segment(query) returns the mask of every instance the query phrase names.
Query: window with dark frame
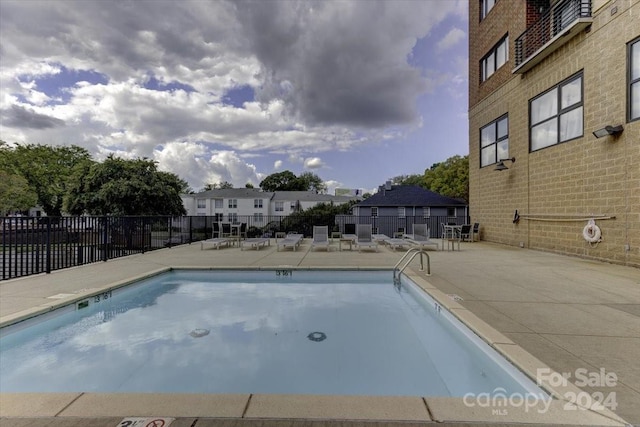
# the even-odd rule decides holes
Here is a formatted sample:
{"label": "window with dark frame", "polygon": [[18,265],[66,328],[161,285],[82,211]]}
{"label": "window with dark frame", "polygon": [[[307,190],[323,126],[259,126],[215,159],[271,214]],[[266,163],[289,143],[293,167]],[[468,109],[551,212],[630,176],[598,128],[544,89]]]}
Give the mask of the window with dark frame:
{"label": "window with dark frame", "polygon": [[531,152],[584,136],[583,113],[583,75],[582,71],[572,76],[550,89],[529,101],[530,147]]}
{"label": "window with dark frame", "polygon": [[509,158],[509,137],[508,114],[506,114],[488,124],[480,129],[480,168],[497,163],[499,160]]}
{"label": "window with dark frame", "polygon": [[486,17],[490,10],[494,7],[495,3],[498,0],[480,0],[480,20],[482,20]]}
{"label": "window with dark frame", "polygon": [[378,208],[376,207],[371,207],[371,217],[377,217],[378,215]]}
{"label": "window with dark frame", "polygon": [[628,95],[628,121],[640,120],[640,36],[628,44]]}
{"label": "window with dark frame", "polygon": [[490,77],[509,60],[509,38],[507,34],[490,50],[488,54],[483,57],[480,62],[481,72],[480,74],[482,83]]}

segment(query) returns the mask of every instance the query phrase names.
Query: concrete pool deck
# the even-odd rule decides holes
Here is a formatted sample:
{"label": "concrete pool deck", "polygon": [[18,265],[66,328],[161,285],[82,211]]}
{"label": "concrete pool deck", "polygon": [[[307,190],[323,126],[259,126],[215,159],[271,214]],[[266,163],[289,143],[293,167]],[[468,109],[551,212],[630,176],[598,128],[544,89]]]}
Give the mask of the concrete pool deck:
{"label": "concrete pool deck", "polygon": [[[640,350],[640,269],[482,242],[461,243],[461,251],[429,251],[432,275],[428,277],[418,271],[418,259],[412,262],[406,273],[425,290],[533,379],[537,370],[547,367],[558,373],[571,375],[566,384],[553,387],[545,382],[557,397],[547,412],[539,413],[536,409],[473,407],[453,398],[337,396],[219,395],[108,394],[92,393],[29,394],[0,393],[0,425],[86,426],[116,426],[125,417],[174,417],[173,426],[311,426],[352,425],[422,425],[439,422],[441,426],[472,422],[487,425],[517,423],[545,425],[609,425],[640,424],[640,366],[637,361]],[[284,266],[296,268],[391,268],[404,253],[383,247],[377,252],[338,251],[337,241],[332,251],[309,251],[310,239],[306,239],[297,251],[277,251],[275,245],[252,251],[241,251],[238,247],[200,250],[199,243],[171,248],[42,275],[0,282],[0,325],[5,325],[112,287],[121,286],[133,278],[172,268],[274,268]],[[613,392],[618,405],[615,410],[570,410],[562,399],[590,396],[601,401]]]}

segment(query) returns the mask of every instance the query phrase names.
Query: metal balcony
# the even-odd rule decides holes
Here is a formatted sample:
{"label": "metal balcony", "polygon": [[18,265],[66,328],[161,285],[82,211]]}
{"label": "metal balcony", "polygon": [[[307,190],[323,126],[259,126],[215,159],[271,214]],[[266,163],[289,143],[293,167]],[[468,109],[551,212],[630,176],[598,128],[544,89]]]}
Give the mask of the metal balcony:
{"label": "metal balcony", "polygon": [[539,20],[529,27],[515,40],[515,67],[512,73],[524,73],[532,68],[570,40],[593,22],[591,0],[565,0],[557,3],[544,13]]}

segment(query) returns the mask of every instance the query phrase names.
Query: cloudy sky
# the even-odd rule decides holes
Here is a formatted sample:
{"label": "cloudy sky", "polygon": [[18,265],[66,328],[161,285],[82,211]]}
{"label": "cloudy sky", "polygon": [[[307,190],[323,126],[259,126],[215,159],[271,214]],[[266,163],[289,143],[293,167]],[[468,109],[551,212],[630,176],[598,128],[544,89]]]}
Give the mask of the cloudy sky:
{"label": "cloudy sky", "polygon": [[468,154],[467,93],[467,0],[266,0],[262,1],[150,0],[0,0],[0,137],[3,141],[83,146],[99,161],[112,152],[124,158],[146,157],[158,161],[160,169],[176,173],[194,189],[225,180],[239,186],[258,183],[269,174],[288,169],[297,174],[311,170],[331,186],[371,190],[393,176],[416,173],[455,154]]}

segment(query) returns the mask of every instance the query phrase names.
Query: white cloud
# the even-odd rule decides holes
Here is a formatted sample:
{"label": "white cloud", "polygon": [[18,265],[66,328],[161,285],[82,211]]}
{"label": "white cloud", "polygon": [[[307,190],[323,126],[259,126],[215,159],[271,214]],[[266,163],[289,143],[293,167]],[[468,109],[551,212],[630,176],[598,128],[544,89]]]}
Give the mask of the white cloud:
{"label": "white cloud", "polygon": [[[197,189],[207,182],[231,181],[236,186],[259,183],[262,175],[251,161],[265,154],[276,154],[292,164],[314,169],[326,166],[319,156],[327,151],[345,151],[403,133],[420,125],[421,118],[416,106],[418,96],[441,82],[440,75],[427,73],[406,62],[417,40],[425,36],[448,16],[460,14],[466,9],[466,1],[370,2],[249,2],[184,0],[180,2],[155,2],[153,8],[139,2],[88,2],[2,1],[0,19],[1,60],[0,65],[0,140],[55,144],[75,144],[87,148],[99,161],[112,152],[123,157],[148,157],[159,161],[162,168],[176,173]],[[224,95],[231,89],[247,85],[255,91],[256,98],[239,108],[221,103]],[[66,70],[72,73],[82,70],[102,74],[106,83],[76,82],[72,84],[62,78]],[[174,82],[194,89],[165,91],[144,87],[152,77],[165,85]],[[61,93],[50,90],[53,82],[68,84]],[[453,29],[440,43],[454,43],[457,36]],[[277,170],[285,166],[282,159],[272,165]]]}
{"label": "white cloud", "polygon": [[466,34],[463,30],[454,27],[440,40],[437,42],[436,47],[439,52],[442,52],[448,50],[461,41],[465,38]]}
{"label": "white cloud", "polygon": [[256,171],[256,166],[245,162],[233,151],[218,151],[210,152],[203,144],[186,143],[170,143],[155,150],[153,158],[159,162],[163,170],[172,171],[182,171],[180,177],[186,180],[194,190],[198,190],[208,183],[218,183],[224,181],[230,182],[236,187],[244,187],[247,182],[257,186],[264,176]]}
{"label": "white cloud", "polygon": [[304,168],[307,169],[318,169],[326,165],[324,163],[319,157],[313,157],[311,158],[306,158],[304,161]]}

